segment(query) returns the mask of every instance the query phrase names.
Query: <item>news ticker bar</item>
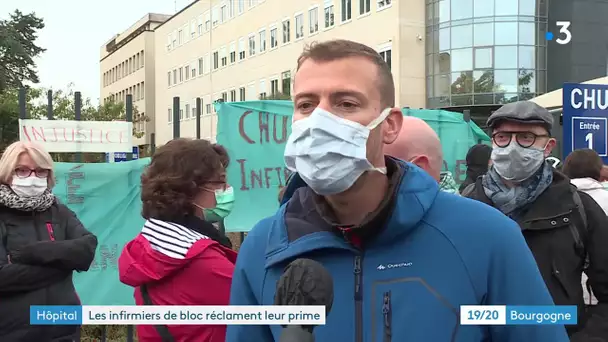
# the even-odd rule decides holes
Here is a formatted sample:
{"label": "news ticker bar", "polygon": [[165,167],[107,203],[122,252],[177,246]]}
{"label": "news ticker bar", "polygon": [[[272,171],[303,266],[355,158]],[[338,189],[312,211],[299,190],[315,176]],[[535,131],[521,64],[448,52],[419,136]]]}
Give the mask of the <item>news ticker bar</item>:
{"label": "news ticker bar", "polygon": [[177,325],[308,325],[324,325],[326,320],[325,306],[30,306],[30,325],[37,325]]}
{"label": "news ticker bar", "polygon": [[[30,306],[30,325],[199,325],[324,325],[326,321],[325,306],[319,306]],[[545,324],[562,325],[570,325],[577,324],[577,306],[460,306],[460,325],[541,325]]]}
{"label": "news ticker bar", "polygon": [[577,306],[502,306],[496,305],[494,306],[460,306],[460,324],[463,325],[577,325]]}

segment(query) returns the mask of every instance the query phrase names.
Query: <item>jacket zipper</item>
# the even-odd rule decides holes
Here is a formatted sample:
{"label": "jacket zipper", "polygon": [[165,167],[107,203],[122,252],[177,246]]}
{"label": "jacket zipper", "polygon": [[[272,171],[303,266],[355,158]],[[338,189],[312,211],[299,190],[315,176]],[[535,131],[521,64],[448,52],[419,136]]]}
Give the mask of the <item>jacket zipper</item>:
{"label": "jacket zipper", "polygon": [[384,337],[383,342],[391,342],[392,336],[391,323],[392,319],[391,304],[391,292],[389,291],[384,293],[382,311],[384,319]]}
{"label": "jacket zipper", "polygon": [[362,261],[363,257],[361,253],[361,255],[356,255],[354,261],[355,291],[354,290],[355,310],[355,342],[363,342],[363,319],[362,286]]}

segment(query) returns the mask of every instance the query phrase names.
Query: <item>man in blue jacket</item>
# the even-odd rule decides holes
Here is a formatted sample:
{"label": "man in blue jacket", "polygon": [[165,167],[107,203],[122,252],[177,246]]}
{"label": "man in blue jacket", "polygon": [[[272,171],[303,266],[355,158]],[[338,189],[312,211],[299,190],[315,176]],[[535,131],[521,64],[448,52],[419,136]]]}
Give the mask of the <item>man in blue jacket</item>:
{"label": "man in blue jacket", "polygon": [[[568,342],[564,326],[556,325],[519,326],[484,326],[460,325],[460,305],[554,305],[517,224],[490,206],[441,191],[433,178],[416,166],[384,156],[383,145],[395,141],[404,119],[400,109],[395,107],[395,89],[390,68],[374,49],[352,41],[335,40],[308,47],[299,58],[294,87],[294,110],[292,132],[285,149],[285,161],[288,168],[297,173],[289,183],[280,209],[275,216],[262,220],[250,232],[240,250],[231,288],[231,305],[273,305],[277,282],[285,266],[296,258],[307,257],[322,263],[334,277],[334,303],[325,325],[315,329],[316,342],[352,341],[357,342],[385,341],[448,342]],[[228,326],[226,342],[277,342],[281,326]]]}

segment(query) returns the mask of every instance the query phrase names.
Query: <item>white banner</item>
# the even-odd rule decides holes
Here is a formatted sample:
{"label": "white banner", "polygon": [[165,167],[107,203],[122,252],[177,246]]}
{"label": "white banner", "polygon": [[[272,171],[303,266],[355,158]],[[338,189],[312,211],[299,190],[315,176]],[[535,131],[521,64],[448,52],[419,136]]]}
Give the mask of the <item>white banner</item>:
{"label": "white banner", "polygon": [[77,121],[55,120],[25,120],[19,119],[19,130],[20,140],[34,142],[41,144],[50,152],[132,152],[133,143],[131,122],[117,121]]}

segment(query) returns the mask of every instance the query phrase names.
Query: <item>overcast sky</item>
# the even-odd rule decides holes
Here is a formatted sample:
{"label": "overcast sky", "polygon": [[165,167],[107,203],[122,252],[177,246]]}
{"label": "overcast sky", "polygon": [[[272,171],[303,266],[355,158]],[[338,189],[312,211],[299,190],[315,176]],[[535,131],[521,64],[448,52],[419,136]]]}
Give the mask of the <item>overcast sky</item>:
{"label": "overcast sky", "polygon": [[74,89],[82,92],[83,97],[89,97],[96,104],[100,95],[99,82],[100,72],[99,65],[100,47],[114,35],[123,31],[148,13],[175,14],[175,7],[180,10],[193,0],[0,0],[0,19],[7,19],[14,10],[18,9],[25,13],[35,12],[38,16],[43,18],[46,26],[40,33],[37,44],[48,50],[36,61],[42,87],[57,89],[66,89],[69,83],[74,83]]}

